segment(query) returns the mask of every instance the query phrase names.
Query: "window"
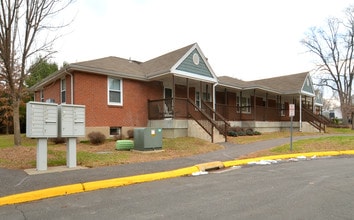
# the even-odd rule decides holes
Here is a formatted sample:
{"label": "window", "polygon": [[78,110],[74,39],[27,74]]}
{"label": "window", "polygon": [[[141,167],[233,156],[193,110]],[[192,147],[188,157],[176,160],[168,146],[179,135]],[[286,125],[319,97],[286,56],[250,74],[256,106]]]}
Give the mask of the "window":
{"label": "window", "polygon": [[196,92],[195,97],[195,105],[200,108],[201,108],[201,105],[200,94],[197,90]]}
{"label": "window", "polygon": [[65,103],[66,101],[66,79],[64,78],[65,79],[61,79],[61,103]]}
{"label": "window", "polygon": [[110,135],[113,136],[117,136],[121,135],[121,127],[110,127]]}
{"label": "window", "polygon": [[239,96],[236,97],[237,112],[241,112],[239,111],[242,110],[242,113],[251,113],[251,104],[250,97],[243,97],[242,96],[241,101]]}
{"label": "window", "polygon": [[43,90],[44,89],[40,90],[40,102],[44,102],[44,94]]}
{"label": "window", "polygon": [[121,105],[123,104],[122,95],[122,79],[108,78],[108,104],[111,105]]}
{"label": "window", "polygon": [[238,96],[236,96],[236,112],[239,113],[241,108],[240,107],[240,97]]}
{"label": "window", "polygon": [[250,113],[251,111],[250,104],[251,106],[250,98],[248,97],[242,97],[242,98],[241,102],[242,100],[241,106],[243,107],[242,111],[246,113]]}
{"label": "window", "polygon": [[203,96],[203,101],[210,102],[211,101],[210,96],[211,98],[210,93],[205,93],[204,91]]}
{"label": "window", "polygon": [[203,101],[207,101],[207,102],[211,101],[210,96],[211,98],[209,91],[208,87],[209,87],[207,83],[205,86],[205,92],[203,92]]}
{"label": "window", "polygon": [[281,116],[285,116],[285,103],[281,103]]}

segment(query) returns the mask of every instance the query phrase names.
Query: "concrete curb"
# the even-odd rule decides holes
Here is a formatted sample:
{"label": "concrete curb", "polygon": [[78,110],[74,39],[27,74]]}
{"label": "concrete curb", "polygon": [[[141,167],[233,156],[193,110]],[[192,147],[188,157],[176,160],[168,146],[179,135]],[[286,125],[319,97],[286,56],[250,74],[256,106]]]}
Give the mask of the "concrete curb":
{"label": "concrete curb", "polygon": [[159,180],[189,175],[195,172],[199,172],[199,167],[193,166],[169,171],[147,174],[133,176],[120,178],[116,178],[104,180],[82,183],[61,186],[38,190],[6,196],[0,198],[0,206],[7,205],[22,203],[27,202],[49,198],[84,192],[88,191],[92,191],[101,189],[117,187],[139,183]]}
{"label": "concrete curb", "polygon": [[38,190],[6,196],[0,198],[0,206],[27,202],[49,198],[66,195],[102,189],[108,188],[119,187],[138,183],[147,182],[190,175],[196,172],[226,167],[245,165],[251,162],[255,162],[263,160],[271,160],[295,158],[301,156],[311,157],[315,156],[320,157],[329,156],[350,155],[354,155],[354,150],[350,150],[346,151],[336,151],[320,152],[302,153],[268,156],[264,157],[227,161],[223,162],[217,161],[200,164],[193,166],[174,170],[140,175],[96,181],[61,186]]}
{"label": "concrete curb", "polygon": [[295,158],[300,156],[311,157],[315,156],[320,157],[330,156],[349,155],[354,155],[354,150],[350,150],[346,151],[333,151],[319,152],[299,153],[281,155],[277,155],[261,157],[246,159],[239,160],[227,161],[223,162],[224,166],[225,167],[229,167],[236,166],[245,165],[251,162],[257,162],[263,160],[269,160],[286,159]]}

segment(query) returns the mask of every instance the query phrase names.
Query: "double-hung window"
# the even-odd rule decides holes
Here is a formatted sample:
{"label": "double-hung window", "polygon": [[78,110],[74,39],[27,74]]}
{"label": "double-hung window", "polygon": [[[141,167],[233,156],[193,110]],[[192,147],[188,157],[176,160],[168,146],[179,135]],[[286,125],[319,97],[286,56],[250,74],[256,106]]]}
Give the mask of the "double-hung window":
{"label": "double-hung window", "polygon": [[113,78],[108,78],[108,104],[111,105],[123,105],[122,93],[123,93],[122,85],[122,81],[121,79]]}
{"label": "double-hung window", "polygon": [[285,103],[281,103],[281,116],[285,116]]}
{"label": "double-hung window", "polygon": [[40,102],[44,102],[44,92],[42,88],[40,91]]}
{"label": "double-hung window", "polygon": [[201,107],[200,92],[196,91],[195,94],[195,105],[200,108],[201,108]]}
{"label": "double-hung window", "polygon": [[237,112],[241,112],[239,111],[242,110],[242,113],[251,113],[251,101],[249,96],[245,96],[239,97],[241,96],[236,96],[236,102]]}
{"label": "double-hung window", "polygon": [[241,110],[246,113],[251,113],[251,106],[250,97],[242,97],[241,102],[242,102],[241,105],[243,109]]}
{"label": "double-hung window", "polygon": [[65,79],[61,79],[61,103],[66,103],[66,79],[64,78]]}

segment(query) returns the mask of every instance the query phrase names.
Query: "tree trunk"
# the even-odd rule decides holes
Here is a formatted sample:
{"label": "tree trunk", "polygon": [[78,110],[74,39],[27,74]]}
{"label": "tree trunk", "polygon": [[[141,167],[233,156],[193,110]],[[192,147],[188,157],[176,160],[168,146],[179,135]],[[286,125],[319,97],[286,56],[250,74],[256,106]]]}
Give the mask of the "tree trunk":
{"label": "tree trunk", "polygon": [[342,122],[344,125],[348,125],[349,120],[348,120],[351,115],[351,108],[347,106],[349,105],[343,103],[342,105],[341,103],[342,118]]}
{"label": "tree trunk", "polygon": [[16,98],[14,98],[13,106],[13,117],[14,135],[14,145],[16,146],[20,146],[21,144],[21,139],[20,122],[20,117],[19,110],[20,100],[19,100]]}

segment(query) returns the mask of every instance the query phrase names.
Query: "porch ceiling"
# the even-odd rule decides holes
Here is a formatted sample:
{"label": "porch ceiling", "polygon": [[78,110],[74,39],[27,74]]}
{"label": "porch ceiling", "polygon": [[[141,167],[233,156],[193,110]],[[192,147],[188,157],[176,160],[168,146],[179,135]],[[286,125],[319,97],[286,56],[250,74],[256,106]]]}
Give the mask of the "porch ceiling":
{"label": "porch ceiling", "polygon": [[[162,76],[156,77],[155,80],[163,82],[165,84],[172,84],[173,80],[173,73],[169,73]],[[198,87],[200,84],[200,82],[207,83],[213,83],[209,81],[205,81],[198,79],[188,78],[188,83],[190,87]],[[182,85],[187,85],[187,78],[184,77],[174,76],[174,80],[175,84]]]}

